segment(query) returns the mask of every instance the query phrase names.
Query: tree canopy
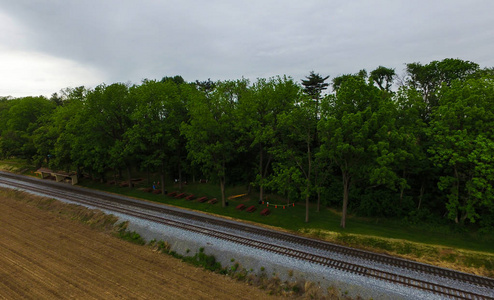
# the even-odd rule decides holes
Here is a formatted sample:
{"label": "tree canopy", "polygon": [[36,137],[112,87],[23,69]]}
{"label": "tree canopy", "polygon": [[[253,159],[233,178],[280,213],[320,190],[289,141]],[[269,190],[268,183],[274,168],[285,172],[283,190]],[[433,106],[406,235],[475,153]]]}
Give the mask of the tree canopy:
{"label": "tree canopy", "polygon": [[309,210],[319,211],[320,206],[342,209],[341,227],[347,226],[348,212],[366,216],[399,218],[408,222],[438,220],[490,230],[494,229],[494,73],[492,67],[482,69],[474,62],[448,58],[424,64],[416,62],[405,64],[405,78],[395,85],[396,70],[381,66],[370,72],[365,71],[328,78],[313,71],[299,83],[286,76],[260,78],[253,82],[245,79],[220,81],[187,81],[179,75],[165,76],[158,80],[143,80],[141,84],[102,84],[92,89],[81,87],[64,89],[50,97],[0,98],[0,158],[15,157],[29,159],[37,165],[62,170],[73,170],[104,181],[126,170],[128,179],[136,169],[160,174],[162,194],[172,178],[181,182],[197,178],[205,178],[219,185],[223,206],[227,205],[226,185],[243,184],[262,202],[269,195],[274,195],[286,203],[302,203],[306,209],[305,221],[310,223]]}

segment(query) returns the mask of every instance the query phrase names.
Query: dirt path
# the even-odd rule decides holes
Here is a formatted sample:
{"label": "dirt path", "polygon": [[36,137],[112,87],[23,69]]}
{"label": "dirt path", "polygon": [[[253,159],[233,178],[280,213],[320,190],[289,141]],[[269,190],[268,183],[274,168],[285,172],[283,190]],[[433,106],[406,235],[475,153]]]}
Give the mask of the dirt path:
{"label": "dirt path", "polygon": [[0,196],[0,299],[51,299],[55,298],[98,299],[274,299],[261,290],[233,280],[229,278],[193,267],[169,256],[157,253],[146,247],[139,246],[114,238],[76,222],[59,218],[55,214],[41,210],[21,202]]}

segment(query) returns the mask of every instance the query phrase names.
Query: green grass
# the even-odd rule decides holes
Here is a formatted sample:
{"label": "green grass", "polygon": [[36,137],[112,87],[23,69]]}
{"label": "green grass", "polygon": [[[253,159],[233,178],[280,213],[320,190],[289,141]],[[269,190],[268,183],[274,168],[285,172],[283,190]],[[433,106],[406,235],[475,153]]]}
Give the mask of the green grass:
{"label": "green grass", "polygon": [[11,172],[20,173],[30,173],[35,171],[36,169],[34,166],[30,164],[24,159],[10,158],[12,159],[8,159],[0,161],[0,170],[11,171]]}
{"label": "green grass", "polygon": [[[494,253],[494,235],[480,235],[476,233],[462,232],[453,232],[447,226],[413,225],[404,225],[400,221],[380,219],[361,218],[349,216],[347,220],[347,225],[345,229],[340,227],[340,216],[326,207],[318,213],[314,204],[309,209],[309,223],[305,223],[305,203],[297,203],[293,206],[287,206],[283,209],[283,200],[271,200],[270,204],[279,204],[277,208],[270,206],[271,215],[262,216],[258,213],[267,206],[258,204],[258,197],[254,194],[249,196],[228,200],[229,205],[223,208],[220,201],[216,204],[201,203],[160,195],[149,193],[133,188],[115,186],[89,181],[82,181],[82,185],[93,188],[180,207],[187,208],[230,217],[283,228],[292,231],[304,233],[311,233],[317,236],[319,232],[331,231],[335,233],[405,240],[412,242],[483,252]],[[215,185],[194,183],[184,186],[182,191],[199,197],[204,196],[211,198],[215,197],[221,199],[219,187]],[[246,188],[241,186],[226,188],[226,197],[246,193]],[[252,213],[236,210],[235,208],[240,202],[247,206],[255,205],[258,209]],[[178,186],[167,189],[169,192],[178,190]]]}

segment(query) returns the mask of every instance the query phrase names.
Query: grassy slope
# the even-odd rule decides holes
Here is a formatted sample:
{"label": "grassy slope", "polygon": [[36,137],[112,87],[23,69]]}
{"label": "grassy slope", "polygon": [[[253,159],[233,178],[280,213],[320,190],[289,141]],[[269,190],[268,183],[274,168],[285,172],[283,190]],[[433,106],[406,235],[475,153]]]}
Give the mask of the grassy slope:
{"label": "grassy slope", "polygon": [[[86,180],[80,184],[88,187],[177,206],[206,212],[276,227],[342,244],[396,255],[424,262],[487,276],[494,277],[494,234],[487,235],[465,232],[460,233],[451,231],[447,226],[439,226],[433,227],[429,225],[415,226],[405,225],[397,221],[382,219],[368,219],[349,216],[347,223],[347,228],[343,229],[339,227],[340,218],[339,213],[329,209],[324,209],[317,214],[315,207],[310,208],[310,222],[305,224],[305,208],[303,203],[297,203],[293,206],[283,208],[283,201],[270,199],[271,204],[279,204],[278,209],[270,205],[271,215],[262,217],[258,212],[266,206],[259,205],[255,195],[241,197],[229,200],[229,206],[223,208],[220,203],[214,205],[148,193],[137,188],[133,189],[111,185],[102,184]],[[196,184],[185,185],[182,191],[200,196],[215,197],[219,199],[219,187],[209,184]],[[0,169],[8,169],[12,171],[25,170],[29,173],[33,168],[23,165],[18,161],[0,162]],[[254,205],[258,208],[256,212],[250,213],[243,211],[238,211],[234,208],[241,203],[247,206]],[[231,187],[226,190],[228,196],[236,195],[245,193],[245,187]],[[171,184],[167,187],[169,192],[179,189]],[[144,180],[139,186],[144,187],[150,187]]]}

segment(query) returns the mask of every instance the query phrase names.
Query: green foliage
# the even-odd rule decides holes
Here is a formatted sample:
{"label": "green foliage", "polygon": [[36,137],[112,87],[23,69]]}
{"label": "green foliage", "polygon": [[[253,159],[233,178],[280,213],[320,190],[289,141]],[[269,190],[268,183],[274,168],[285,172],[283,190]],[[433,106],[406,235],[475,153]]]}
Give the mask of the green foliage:
{"label": "green foliage", "polygon": [[439,89],[444,85],[448,86],[455,80],[463,81],[472,76],[479,71],[479,66],[475,63],[458,59],[453,59],[449,58],[441,61],[433,61],[425,65],[418,63],[412,63],[406,64],[407,79],[406,80],[408,85],[418,91],[421,95],[426,108],[425,113],[426,117],[428,118],[438,104],[439,94]]}
{"label": "green foliage", "polygon": [[128,222],[123,222],[118,225],[117,233],[118,237],[124,240],[140,245],[145,245],[146,241],[136,232],[127,230],[127,228]]}
{"label": "green foliage", "polygon": [[369,79],[376,84],[381,90],[389,92],[391,87],[393,83],[393,80],[396,74],[394,69],[387,68],[380,65],[377,69],[373,70],[370,74]]}
{"label": "green foliage", "polygon": [[199,266],[207,270],[213,271],[214,272],[218,272],[223,270],[221,264],[215,260],[217,259],[212,255],[206,255],[204,252],[204,248],[200,248],[198,253],[197,253],[192,257],[183,257],[183,260],[187,262],[191,263],[196,266]]}
{"label": "green foliage", "polygon": [[279,117],[280,145],[274,148],[272,152],[277,160],[271,180],[271,184],[279,191],[289,194],[298,193],[301,198],[305,198],[306,213],[305,222],[309,222],[309,200],[315,189],[313,174],[314,169],[315,149],[317,133],[317,116],[316,103],[307,97],[300,97],[298,103],[294,106],[292,110],[282,113]]}
{"label": "green foliage", "polygon": [[423,209],[414,209],[409,211],[408,215],[403,217],[403,221],[406,225],[427,224],[431,225],[438,224],[439,219],[430,210],[426,208],[421,208]]}
{"label": "green foliage", "polygon": [[225,187],[227,172],[226,166],[228,162],[234,160],[239,150],[237,142],[238,138],[238,127],[240,123],[235,109],[246,93],[246,87],[248,83],[245,79],[241,81],[218,83],[211,94],[199,96],[188,104],[188,108],[190,116],[190,122],[182,125],[181,130],[187,140],[187,145],[188,157],[193,163],[201,166],[204,174],[217,178],[220,183],[222,193],[221,197],[222,201],[222,206],[226,206]]}
{"label": "green foliage", "polygon": [[252,86],[249,93],[243,99],[239,104],[238,110],[240,115],[239,120],[244,125],[239,127],[241,135],[240,142],[249,145],[245,148],[258,149],[255,161],[257,162],[254,184],[259,186],[259,199],[261,202],[264,198],[264,188],[272,185],[271,181],[268,177],[271,170],[271,165],[281,138],[281,130],[280,117],[287,112],[292,111],[294,104],[298,102],[300,95],[300,88],[291,78],[283,77],[278,77],[267,79],[258,79]]}
{"label": "green foliage", "polygon": [[413,209],[413,201],[409,196],[402,199],[399,198],[396,192],[381,188],[381,189],[362,191],[364,192],[359,193],[360,203],[356,210],[359,215],[369,217],[401,217],[407,214],[411,210]]}
{"label": "green foliage", "polygon": [[304,92],[312,98],[318,101],[321,97],[322,92],[329,86],[329,83],[325,83],[325,82],[329,77],[330,76],[323,77],[313,71],[311,71],[309,75],[310,76],[306,76],[306,80],[302,80],[302,84],[304,87]]}
{"label": "green foliage", "polygon": [[[251,84],[248,80],[187,82],[179,75],[158,80],[145,80],[139,85],[118,84],[102,84],[92,89],[81,87],[64,89],[47,99],[43,97],[0,98],[0,158],[24,158],[36,166],[66,171],[74,171],[104,182],[110,176],[118,182],[134,177],[133,172],[145,171],[161,183],[160,190],[184,189],[184,182],[200,178],[219,185],[220,194],[212,187],[210,193],[221,199],[225,210],[230,185],[240,185],[260,188],[255,194],[259,201],[266,200],[267,193],[276,193],[275,197],[284,203],[305,201],[305,214],[293,216],[308,221],[312,205],[316,203],[316,212],[321,211],[321,206],[342,207],[341,225],[345,226],[348,211],[371,217],[402,218],[406,224],[445,219],[487,232],[493,228],[494,137],[493,130],[494,68],[480,69],[477,63],[449,58],[424,64],[406,63],[405,75],[398,90],[392,90],[395,70],[380,66],[368,74],[365,70],[332,78],[332,92],[322,95],[329,85],[326,81],[329,77],[312,72],[299,83],[286,76],[258,79]],[[178,179],[177,186],[172,186],[174,179]]]}
{"label": "green foliage", "polygon": [[448,193],[448,202],[446,206],[449,218],[462,223],[467,219],[472,223],[480,218],[479,210],[494,208],[493,184],[494,180],[494,131],[493,127],[494,113],[494,80],[481,78],[479,79],[472,79],[465,82],[457,81],[451,82],[451,86],[444,86],[441,90],[441,97],[438,108],[433,114],[428,133],[434,143],[430,149],[431,159],[437,167],[443,168],[444,172],[439,178],[438,188]]}
{"label": "green foliage", "polygon": [[[169,79],[159,82],[152,80],[144,80],[142,84],[131,88],[129,97],[137,103],[136,108],[130,116],[133,126],[126,131],[125,136],[127,143],[126,147],[135,155],[135,159],[140,159],[140,168],[145,169],[157,170],[160,174],[161,188],[164,192],[164,175],[167,170],[180,170],[186,155],[185,144],[185,139],[182,135],[180,129],[181,124],[188,121],[186,105],[194,96],[195,89],[190,85],[184,83],[178,78],[175,80]],[[181,173],[177,176],[181,179]]]}
{"label": "green foliage", "polygon": [[380,97],[377,88],[367,84],[360,76],[350,76],[340,82],[336,95],[327,99],[325,114],[319,123],[319,127],[322,143],[320,155],[328,158],[334,165],[338,166],[342,174],[343,192],[343,210],[341,226],[345,228],[345,223],[350,188],[353,183],[360,180],[387,186],[393,188],[398,184],[404,184],[402,180],[398,177],[393,166],[405,157],[406,150],[401,147],[403,145],[398,141],[403,137],[397,129],[394,120],[396,113],[396,107],[390,99]]}
{"label": "green foliage", "polygon": [[33,140],[36,130],[43,125],[55,109],[55,105],[43,96],[38,97],[28,97],[11,100],[4,102],[2,110],[3,119],[0,124],[0,149],[1,157],[19,157],[31,159],[36,154],[37,150]]}

